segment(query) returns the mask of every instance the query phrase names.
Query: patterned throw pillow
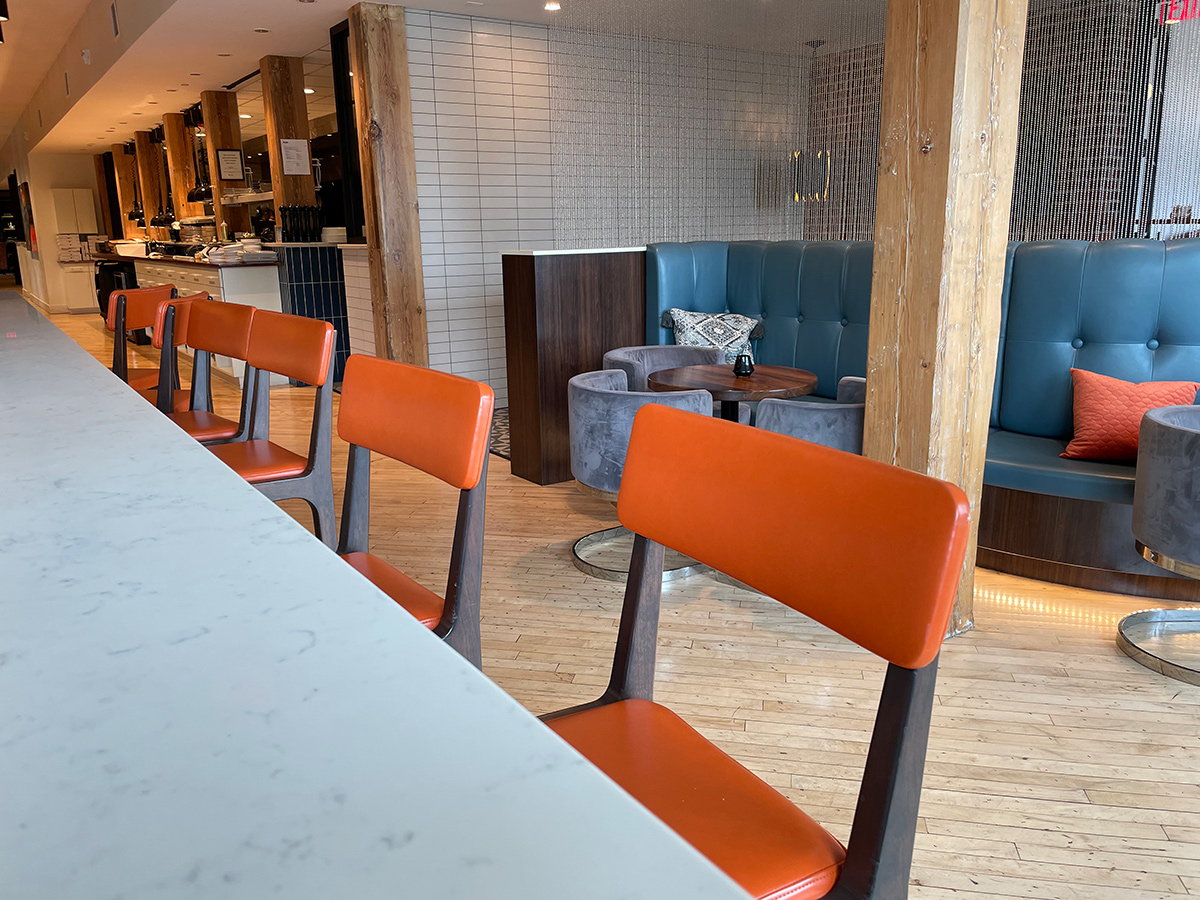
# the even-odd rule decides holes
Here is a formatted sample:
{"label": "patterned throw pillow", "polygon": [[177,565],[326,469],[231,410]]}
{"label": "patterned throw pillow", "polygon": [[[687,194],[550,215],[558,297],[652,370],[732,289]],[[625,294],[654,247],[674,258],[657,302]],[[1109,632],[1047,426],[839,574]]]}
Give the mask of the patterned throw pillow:
{"label": "patterned throw pillow", "polygon": [[1133,383],[1072,367],[1074,436],[1062,454],[1062,458],[1104,460],[1133,460],[1137,458],[1140,423],[1145,413],[1151,409],[1167,406],[1194,404],[1200,384],[1196,382],[1155,382]]}
{"label": "patterned throw pillow", "polygon": [[756,320],[739,314],[729,313],[711,314],[672,308],[663,316],[664,324],[673,327],[676,345],[715,347],[724,351],[726,361],[732,363],[740,353],[753,356],[750,340],[761,335],[761,324]]}

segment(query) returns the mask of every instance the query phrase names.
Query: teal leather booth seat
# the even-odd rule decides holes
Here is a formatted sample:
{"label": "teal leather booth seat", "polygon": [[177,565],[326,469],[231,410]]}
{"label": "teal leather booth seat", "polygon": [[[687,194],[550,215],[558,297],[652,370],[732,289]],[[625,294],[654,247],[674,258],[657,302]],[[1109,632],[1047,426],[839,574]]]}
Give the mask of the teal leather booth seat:
{"label": "teal leather booth seat", "polygon": [[[1144,240],[1093,242],[1063,240],[1009,245],[1002,304],[1002,322],[985,478],[987,485],[1075,499],[1132,504],[1134,465],[1061,459],[1060,455],[1073,434],[1071,367],[1082,368],[1129,381],[1200,380],[1200,238],[1169,243]],[[842,376],[865,376],[872,258],[871,242],[665,242],[647,247],[647,339],[670,344],[674,334],[659,325],[663,311],[675,307],[710,312],[735,312],[763,321],[764,335],[754,346],[758,362],[801,367],[819,375],[814,399],[832,399]]]}

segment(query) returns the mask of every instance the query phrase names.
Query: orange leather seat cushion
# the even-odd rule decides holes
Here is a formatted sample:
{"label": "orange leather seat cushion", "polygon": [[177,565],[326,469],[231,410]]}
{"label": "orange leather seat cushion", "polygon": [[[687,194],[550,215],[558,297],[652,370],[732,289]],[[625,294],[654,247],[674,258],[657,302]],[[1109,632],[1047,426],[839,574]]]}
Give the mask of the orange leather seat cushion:
{"label": "orange leather seat cushion", "polygon": [[432,629],[440,622],[444,607],[444,599],[418,583],[383,560],[369,553],[358,553],[343,554],[342,558],[426,626]]}
{"label": "orange leather seat cushion", "polygon": [[294,477],[303,474],[307,466],[307,459],[265,439],[212,446],[209,450],[252,484]]}
{"label": "orange leather seat cushion", "polygon": [[700,735],[669,709],[645,700],[628,700],[598,707],[546,722],[550,727],[646,807],[757,898],[808,900],[825,896],[835,884],[846,854],[840,843],[790,801]]}
{"label": "orange leather seat cushion", "polygon": [[[179,389],[174,392],[173,411],[176,413],[187,411],[191,403],[191,399],[190,390]],[[157,404],[157,387],[148,389],[141,389],[137,392],[149,402],[153,404]]]}
{"label": "orange leather seat cushion", "polygon": [[238,423],[206,411],[192,411],[184,410],[170,414],[170,418],[191,436],[202,442],[232,437],[238,432]]}
{"label": "orange leather seat cushion", "polygon": [[128,379],[127,383],[136,390],[156,389],[158,383],[159,371],[157,368],[130,368],[128,371]]}
{"label": "orange leather seat cushion", "polygon": [[1167,406],[1193,404],[1200,386],[1197,382],[1154,382],[1134,383],[1088,371],[1072,368],[1074,436],[1060,456],[1064,458],[1104,460],[1136,460],[1141,419],[1149,409]]}

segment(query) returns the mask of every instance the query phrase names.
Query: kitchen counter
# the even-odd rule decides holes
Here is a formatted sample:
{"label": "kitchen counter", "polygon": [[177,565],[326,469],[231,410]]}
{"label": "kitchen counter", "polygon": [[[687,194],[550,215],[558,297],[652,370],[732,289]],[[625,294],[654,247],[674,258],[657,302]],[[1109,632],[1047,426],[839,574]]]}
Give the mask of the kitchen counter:
{"label": "kitchen counter", "polygon": [[226,268],[279,267],[279,260],[273,261],[242,263],[216,263],[204,261],[198,261],[185,257],[140,257],[126,256],[110,253],[97,253],[92,255],[92,261],[141,262],[149,262],[167,265],[174,265],[198,267],[211,269]]}

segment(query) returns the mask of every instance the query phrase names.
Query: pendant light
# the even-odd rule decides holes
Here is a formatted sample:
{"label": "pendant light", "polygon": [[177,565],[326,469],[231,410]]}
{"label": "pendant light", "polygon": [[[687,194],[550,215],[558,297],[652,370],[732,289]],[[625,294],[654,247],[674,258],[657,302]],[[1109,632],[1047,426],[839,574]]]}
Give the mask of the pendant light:
{"label": "pendant light", "polygon": [[1,27],[0,29],[0,44],[4,43],[3,31]]}
{"label": "pendant light", "polygon": [[9,15],[8,11],[7,0],[0,0],[0,22],[5,22],[9,20]]}

